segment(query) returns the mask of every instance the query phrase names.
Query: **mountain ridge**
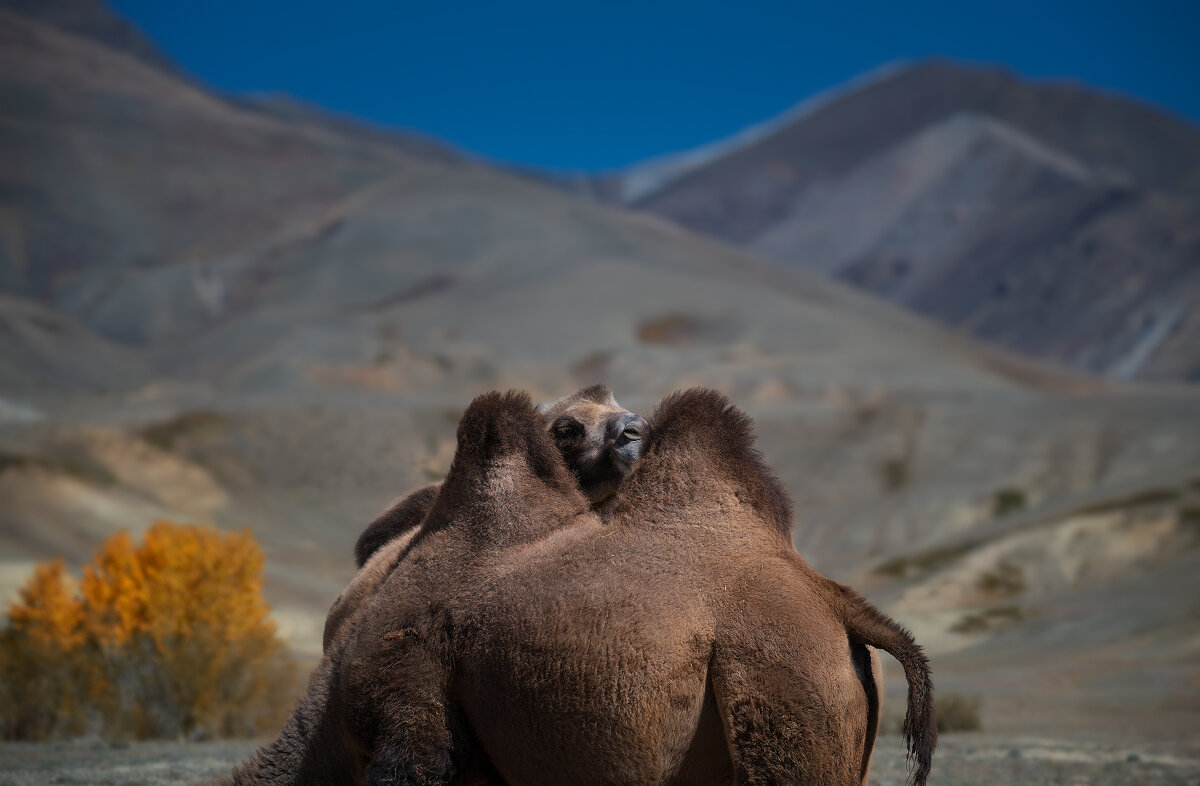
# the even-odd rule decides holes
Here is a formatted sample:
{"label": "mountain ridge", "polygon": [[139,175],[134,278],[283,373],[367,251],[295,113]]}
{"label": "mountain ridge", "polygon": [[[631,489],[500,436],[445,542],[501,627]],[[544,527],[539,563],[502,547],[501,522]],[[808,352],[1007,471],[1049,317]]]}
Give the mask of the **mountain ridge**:
{"label": "mountain ridge", "polygon": [[[718,141],[694,155],[636,166],[591,187],[591,195],[618,200],[626,183],[637,196],[626,203],[747,248],[777,262],[817,269],[986,340],[1093,374],[1155,380],[1200,380],[1200,302],[1200,239],[1192,229],[1200,218],[1200,129],[1155,107],[1065,81],[1028,83],[1008,71],[935,60],[889,66],[803,104],[727,143]],[[934,178],[944,156],[937,145],[965,146],[954,179],[914,192],[914,180]],[[913,278],[913,270],[947,270],[946,280]],[[876,249],[865,243],[864,237],[881,238]],[[956,248],[946,244],[955,235],[963,240]],[[934,136],[923,152],[918,140]]]}

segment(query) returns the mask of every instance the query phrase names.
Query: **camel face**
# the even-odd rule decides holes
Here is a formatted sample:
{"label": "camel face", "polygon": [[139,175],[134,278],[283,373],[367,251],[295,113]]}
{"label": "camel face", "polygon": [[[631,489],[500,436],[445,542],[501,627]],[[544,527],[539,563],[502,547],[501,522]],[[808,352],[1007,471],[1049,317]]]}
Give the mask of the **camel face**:
{"label": "camel face", "polygon": [[[538,408],[545,420],[551,440],[559,450],[567,466],[575,475],[581,490],[592,506],[610,498],[641,456],[648,425],[641,416],[620,407],[609,388],[602,385],[593,385]],[[354,546],[356,566],[361,569],[374,554],[394,538],[419,526],[432,507],[440,490],[440,484],[432,484],[397,499],[366,528]]]}
{"label": "camel face", "polygon": [[556,418],[550,427],[551,437],[569,466],[575,471],[582,491],[592,504],[597,504],[612,495],[641,455],[642,440],[647,427],[646,421],[635,413],[599,405],[578,405],[570,412]]}
{"label": "camel face", "polygon": [[619,406],[608,387],[596,384],[541,408],[542,414],[547,418],[550,436],[569,468],[575,473],[581,490],[590,503],[595,505],[610,497],[642,455],[643,440],[648,430],[647,422],[640,416]]}

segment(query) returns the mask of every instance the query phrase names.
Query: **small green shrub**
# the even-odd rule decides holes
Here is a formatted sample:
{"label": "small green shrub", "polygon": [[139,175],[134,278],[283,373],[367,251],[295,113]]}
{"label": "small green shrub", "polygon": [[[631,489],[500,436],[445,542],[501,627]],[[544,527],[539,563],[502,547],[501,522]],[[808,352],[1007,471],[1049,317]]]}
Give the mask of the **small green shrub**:
{"label": "small green shrub", "polygon": [[998,518],[1024,509],[1028,503],[1026,494],[1022,489],[1008,487],[996,491],[993,495],[993,515]]}

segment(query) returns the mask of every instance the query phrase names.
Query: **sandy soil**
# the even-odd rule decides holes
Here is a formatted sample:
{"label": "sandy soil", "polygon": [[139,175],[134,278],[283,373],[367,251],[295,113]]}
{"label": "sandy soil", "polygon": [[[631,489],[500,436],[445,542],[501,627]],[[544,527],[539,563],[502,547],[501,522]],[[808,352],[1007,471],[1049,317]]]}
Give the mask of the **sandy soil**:
{"label": "sandy soil", "polygon": [[[1193,743],[1129,742],[1024,738],[984,734],[965,734],[944,736],[936,758],[930,783],[940,786],[1045,786],[1167,784],[1200,785],[1200,739]],[[94,786],[193,783],[224,773],[253,750],[256,744],[242,740],[213,743],[137,743],[118,746],[100,742],[52,743],[9,743],[0,745],[0,786],[23,786],[37,784],[74,784]],[[880,737],[870,779],[871,786],[902,786],[908,776],[899,736]]]}

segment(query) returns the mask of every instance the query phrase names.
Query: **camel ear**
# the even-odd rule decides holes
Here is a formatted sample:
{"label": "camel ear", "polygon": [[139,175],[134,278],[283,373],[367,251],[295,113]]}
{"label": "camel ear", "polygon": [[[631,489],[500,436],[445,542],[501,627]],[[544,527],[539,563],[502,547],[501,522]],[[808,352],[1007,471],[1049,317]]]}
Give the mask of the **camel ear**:
{"label": "camel ear", "polygon": [[595,384],[583,388],[573,393],[553,401],[538,405],[539,412],[547,418],[551,418],[561,413],[576,403],[582,401],[590,401],[605,406],[616,408],[620,406],[610,388],[602,384]]}
{"label": "camel ear", "polygon": [[589,400],[601,405],[614,407],[618,406],[614,395],[611,389],[607,386],[603,384],[594,384],[577,391],[571,398],[579,400]]}

